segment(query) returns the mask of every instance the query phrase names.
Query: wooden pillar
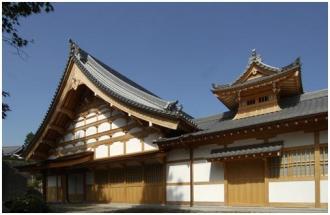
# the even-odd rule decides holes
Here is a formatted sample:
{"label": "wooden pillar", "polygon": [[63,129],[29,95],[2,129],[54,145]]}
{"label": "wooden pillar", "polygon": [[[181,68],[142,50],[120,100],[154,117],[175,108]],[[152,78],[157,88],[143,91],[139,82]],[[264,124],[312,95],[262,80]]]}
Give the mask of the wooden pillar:
{"label": "wooden pillar", "polygon": [[224,176],[224,202],[226,206],[230,205],[228,203],[228,180],[227,167],[227,163],[225,162],[223,162]]}
{"label": "wooden pillar", "polygon": [[319,131],[315,131],[314,134],[314,149],[315,167],[315,172],[314,176],[315,182],[315,207],[319,208],[320,206],[321,208],[320,199],[320,136]]}
{"label": "wooden pillar", "polygon": [[193,184],[193,148],[188,149],[190,150],[190,154],[189,152],[190,156],[190,207],[192,207],[194,202]]}
{"label": "wooden pillar", "polygon": [[264,180],[265,196],[265,206],[269,206],[269,174],[268,161],[267,163],[268,159],[266,158],[264,158],[264,178],[265,182]]}

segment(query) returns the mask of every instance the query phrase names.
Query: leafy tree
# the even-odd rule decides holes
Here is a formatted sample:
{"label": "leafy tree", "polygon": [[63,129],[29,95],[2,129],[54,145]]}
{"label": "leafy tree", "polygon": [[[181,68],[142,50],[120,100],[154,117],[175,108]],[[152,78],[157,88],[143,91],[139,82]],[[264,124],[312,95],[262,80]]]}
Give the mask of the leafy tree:
{"label": "leafy tree", "polygon": [[26,146],[31,142],[34,137],[35,136],[33,132],[29,132],[26,136],[26,137],[24,141],[24,146],[23,144],[24,148],[28,147]]}
{"label": "leafy tree", "polygon": [[48,13],[54,10],[53,6],[49,3],[37,2],[2,2],[2,24],[3,40],[9,44],[17,48],[21,48],[22,47],[27,46],[30,41],[20,36],[16,27],[20,25],[19,18],[41,13],[43,10]]}
{"label": "leafy tree", "polygon": [[[9,105],[5,103],[2,103],[2,119],[5,119],[7,116],[7,112],[10,111],[11,111]],[[4,98],[9,96],[9,93],[5,91],[2,91],[2,94],[3,100]]]}
{"label": "leafy tree", "polygon": [[[29,16],[33,14],[38,14],[44,11],[47,13],[54,10],[53,6],[49,3],[45,2],[2,2],[2,33],[3,33],[2,37],[2,41],[16,48],[17,53],[20,57],[22,52],[21,48],[25,47],[34,40],[28,40],[22,37],[18,32],[17,28],[20,24],[19,20],[20,18]],[[2,103],[2,118],[5,119],[7,115],[6,112],[11,110],[10,109],[9,105],[5,103]],[[2,96],[5,97],[9,96],[8,92],[2,91]]]}

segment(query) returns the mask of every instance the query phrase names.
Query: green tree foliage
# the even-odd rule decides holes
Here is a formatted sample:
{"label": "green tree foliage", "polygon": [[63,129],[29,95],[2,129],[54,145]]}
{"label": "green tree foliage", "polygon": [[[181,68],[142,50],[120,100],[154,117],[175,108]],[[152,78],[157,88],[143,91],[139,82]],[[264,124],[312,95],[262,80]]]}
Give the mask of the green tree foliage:
{"label": "green tree foliage", "polygon": [[24,146],[23,144],[24,148],[28,147],[26,146],[31,142],[34,137],[35,136],[33,132],[29,132],[26,136],[26,137],[24,141]]}
{"label": "green tree foliage", "polygon": [[30,41],[22,37],[18,33],[17,26],[21,25],[19,21],[20,18],[29,16],[33,14],[38,14],[44,11],[48,13],[54,10],[53,6],[49,3],[37,2],[2,2],[2,24],[3,40],[14,47],[19,48],[26,46]]}
{"label": "green tree foliage", "polygon": [[[7,112],[10,111],[11,111],[9,105],[5,103],[2,103],[2,119],[5,119],[7,116]],[[2,91],[2,94],[3,100],[4,98],[9,96],[9,93],[8,92]]]}
{"label": "green tree foliage", "polygon": [[[33,14],[38,14],[44,11],[47,13],[54,10],[53,6],[49,3],[41,2],[3,2],[2,5],[2,40],[16,49],[18,55],[21,56],[21,49],[34,40],[28,40],[22,37],[18,32],[17,28],[20,24],[19,19],[29,16]],[[7,113],[10,109],[9,105],[5,103],[2,103],[2,119],[6,119]],[[5,97],[9,96],[8,92],[2,91],[2,96]]]}

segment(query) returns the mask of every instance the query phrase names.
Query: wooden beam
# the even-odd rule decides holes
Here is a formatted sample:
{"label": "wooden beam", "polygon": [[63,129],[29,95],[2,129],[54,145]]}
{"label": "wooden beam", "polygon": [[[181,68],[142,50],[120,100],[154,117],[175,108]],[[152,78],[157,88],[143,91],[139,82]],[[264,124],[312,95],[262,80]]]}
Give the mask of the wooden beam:
{"label": "wooden beam", "polygon": [[63,135],[65,134],[65,130],[61,127],[54,125],[49,125],[48,129],[49,128],[51,130],[53,130],[57,132],[62,135]]}
{"label": "wooden beam", "polygon": [[51,147],[52,148],[56,146],[56,142],[52,140],[42,140],[42,144],[43,143]]}
{"label": "wooden beam", "polygon": [[66,115],[67,116],[72,120],[75,119],[75,113],[72,111],[66,108],[62,107],[63,108],[59,108],[57,111],[61,113]]}

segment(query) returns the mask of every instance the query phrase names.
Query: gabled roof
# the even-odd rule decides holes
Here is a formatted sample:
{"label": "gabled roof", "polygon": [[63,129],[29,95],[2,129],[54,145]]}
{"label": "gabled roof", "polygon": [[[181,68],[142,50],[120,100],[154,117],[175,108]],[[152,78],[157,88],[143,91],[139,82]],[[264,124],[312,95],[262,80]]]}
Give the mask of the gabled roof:
{"label": "gabled roof", "polygon": [[[288,65],[283,67],[277,67],[271,66],[263,62],[261,56],[257,54],[255,50],[252,50],[252,54],[250,58],[247,66],[245,70],[233,83],[229,84],[212,84],[212,92],[215,92],[221,90],[231,90],[231,89],[243,87],[260,82],[264,82],[270,80],[271,80],[277,77],[283,76],[290,71],[294,70],[292,69],[300,68],[301,66],[300,58],[297,58],[295,61]],[[269,72],[268,74],[262,77],[257,78],[250,80],[245,80],[243,81],[244,76],[246,76],[250,71],[250,70],[253,66],[257,66],[260,68],[264,69]]]}
{"label": "gabled roof", "polygon": [[229,131],[235,129],[242,129],[247,127],[252,126],[260,125],[273,122],[275,123],[280,121],[293,119],[301,117],[306,117],[329,112],[328,111],[328,89],[318,91],[306,93],[300,95],[288,97],[281,100],[280,103],[281,110],[279,111],[251,117],[232,120],[237,112],[231,111],[202,118],[198,118],[194,120],[196,123],[202,130],[197,132],[189,133],[176,137],[170,138],[164,138],[156,142],[161,144],[163,143],[174,141],[179,139],[183,141],[187,138],[194,137],[216,133],[221,132]]}
{"label": "gabled roof", "polygon": [[2,149],[2,155],[5,156],[11,156],[15,154],[20,154],[23,147],[24,146],[3,146]]}
{"label": "gabled roof", "polygon": [[115,97],[121,101],[127,104],[143,110],[169,117],[183,120],[195,127],[191,116],[186,113],[182,110],[182,105],[178,105],[178,101],[170,101],[162,99],[113,69],[80,48],[73,42],[71,41],[71,55],[74,61],[82,71],[92,82],[111,96]]}
{"label": "gabled roof", "polygon": [[47,112],[41,124],[38,129],[34,138],[24,151],[24,155],[30,152],[35,143],[38,141],[44,131],[45,126],[48,124],[55,110],[63,89],[70,73],[69,68],[74,62],[81,71],[87,78],[93,84],[101,91],[108,95],[108,96],[121,103],[145,113],[147,113],[158,117],[160,116],[166,119],[170,119],[181,123],[190,130],[198,130],[197,125],[193,122],[193,118],[182,110],[182,105],[178,105],[178,101],[170,101],[162,99],[144,88],[108,66],[85,51],[80,48],[77,44],[70,40],[70,47],[69,56],[62,76]]}
{"label": "gabled roof", "polygon": [[239,101],[241,97],[241,92],[248,93],[250,92],[253,93],[253,89],[263,88],[264,89],[268,88],[269,89],[278,90],[280,96],[288,96],[297,95],[303,93],[303,88],[301,78],[301,65],[299,57],[292,63],[286,66],[282,67],[275,67],[265,64],[262,60],[260,55],[257,55],[255,50],[253,50],[252,55],[249,60],[249,62],[244,72],[240,76],[237,80],[230,84],[218,85],[220,84],[212,84],[212,92],[228,109],[233,110],[237,109],[239,105]]}

